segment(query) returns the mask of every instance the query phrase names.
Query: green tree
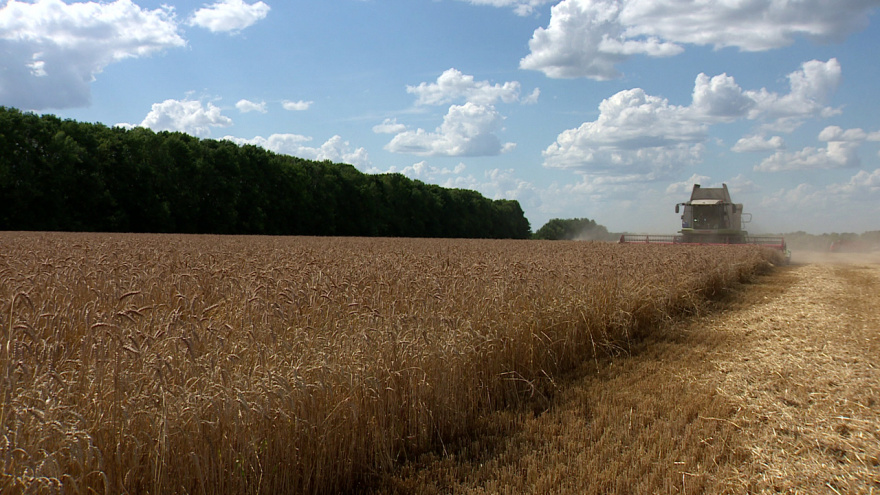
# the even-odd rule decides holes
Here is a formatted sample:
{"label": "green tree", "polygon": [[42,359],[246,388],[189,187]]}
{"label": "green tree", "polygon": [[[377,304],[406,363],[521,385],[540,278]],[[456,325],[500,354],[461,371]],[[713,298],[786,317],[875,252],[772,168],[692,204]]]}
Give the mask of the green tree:
{"label": "green tree", "polygon": [[552,219],[539,229],[534,236],[537,239],[552,240],[588,240],[609,241],[614,239],[604,226],[598,224],[594,221],[587,218],[561,219]]}
{"label": "green tree", "polygon": [[530,227],[517,201],[487,199],[475,191],[442,188],[396,174],[366,175],[351,165],[312,161],[273,153],[254,146],[240,147],[228,141],[204,140],[178,132],[154,132],[145,128],[123,129],[72,121],[0,107],[0,204],[0,229],[205,233],[242,234],[527,238]]}

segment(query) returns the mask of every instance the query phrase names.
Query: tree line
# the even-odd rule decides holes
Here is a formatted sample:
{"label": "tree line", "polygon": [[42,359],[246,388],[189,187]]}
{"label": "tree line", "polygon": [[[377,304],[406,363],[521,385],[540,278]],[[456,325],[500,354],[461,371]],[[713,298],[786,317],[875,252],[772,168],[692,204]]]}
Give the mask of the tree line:
{"label": "tree line", "polygon": [[157,132],[144,128],[127,129],[61,119],[52,115],[40,115],[0,106],[0,230],[74,231],[352,236],[491,238],[528,238],[532,231],[517,200],[490,200],[471,190],[443,188],[396,174],[366,174],[347,164],[313,161],[274,153],[252,145],[241,146],[225,140],[200,139],[180,132]]}
{"label": "tree line", "polygon": [[586,218],[563,219],[555,218],[549,221],[532,236],[536,239],[551,240],[579,240],[602,241],[610,241],[617,240],[620,234],[615,234],[609,233],[606,227],[595,222],[597,221]]}

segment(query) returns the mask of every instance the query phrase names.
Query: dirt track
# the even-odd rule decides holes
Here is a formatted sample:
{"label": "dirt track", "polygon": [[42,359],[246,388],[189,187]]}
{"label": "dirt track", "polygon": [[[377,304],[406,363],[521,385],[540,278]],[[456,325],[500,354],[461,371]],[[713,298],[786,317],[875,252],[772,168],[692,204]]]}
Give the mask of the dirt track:
{"label": "dirt track", "polygon": [[537,400],[520,412],[503,411],[488,419],[484,435],[447,446],[447,452],[425,455],[381,483],[380,493],[474,493],[880,493],[880,275],[880,256],[862,259],[847,255],[810,257],[796,253],[791,266],[779,268],[756,283],[736,290],[712,311],[667,328],[656,337],[633,348],[631,354],[588,365],[560,382],[555,395],[549,401]]}

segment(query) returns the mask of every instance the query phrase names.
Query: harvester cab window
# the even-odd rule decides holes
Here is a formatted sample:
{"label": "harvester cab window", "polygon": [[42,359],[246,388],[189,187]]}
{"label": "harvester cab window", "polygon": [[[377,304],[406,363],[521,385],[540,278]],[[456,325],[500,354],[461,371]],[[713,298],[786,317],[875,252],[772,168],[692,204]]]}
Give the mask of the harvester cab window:
{"label": "harvester cab window", "polygon": [[719,229],[723,227],[724,215],[723,208],[715,205],[709,206],[694,206],[694,229]]}

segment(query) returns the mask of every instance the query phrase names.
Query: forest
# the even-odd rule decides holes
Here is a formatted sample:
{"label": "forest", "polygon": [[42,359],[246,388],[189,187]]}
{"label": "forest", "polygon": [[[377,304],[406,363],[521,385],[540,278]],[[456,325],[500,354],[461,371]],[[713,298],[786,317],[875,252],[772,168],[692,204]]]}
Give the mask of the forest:
{"label": "forest", "polygon": [[439,187],[408,178],[401,174],[364,174],[351,165],[307,160],[221,140],[201,139],[179,132],[157,132],[141,127],[130,129],[85,123],[0,106],[0,230],[344,236],[526,239],[532,230],[517,200],[491,200],[474,191]]}

